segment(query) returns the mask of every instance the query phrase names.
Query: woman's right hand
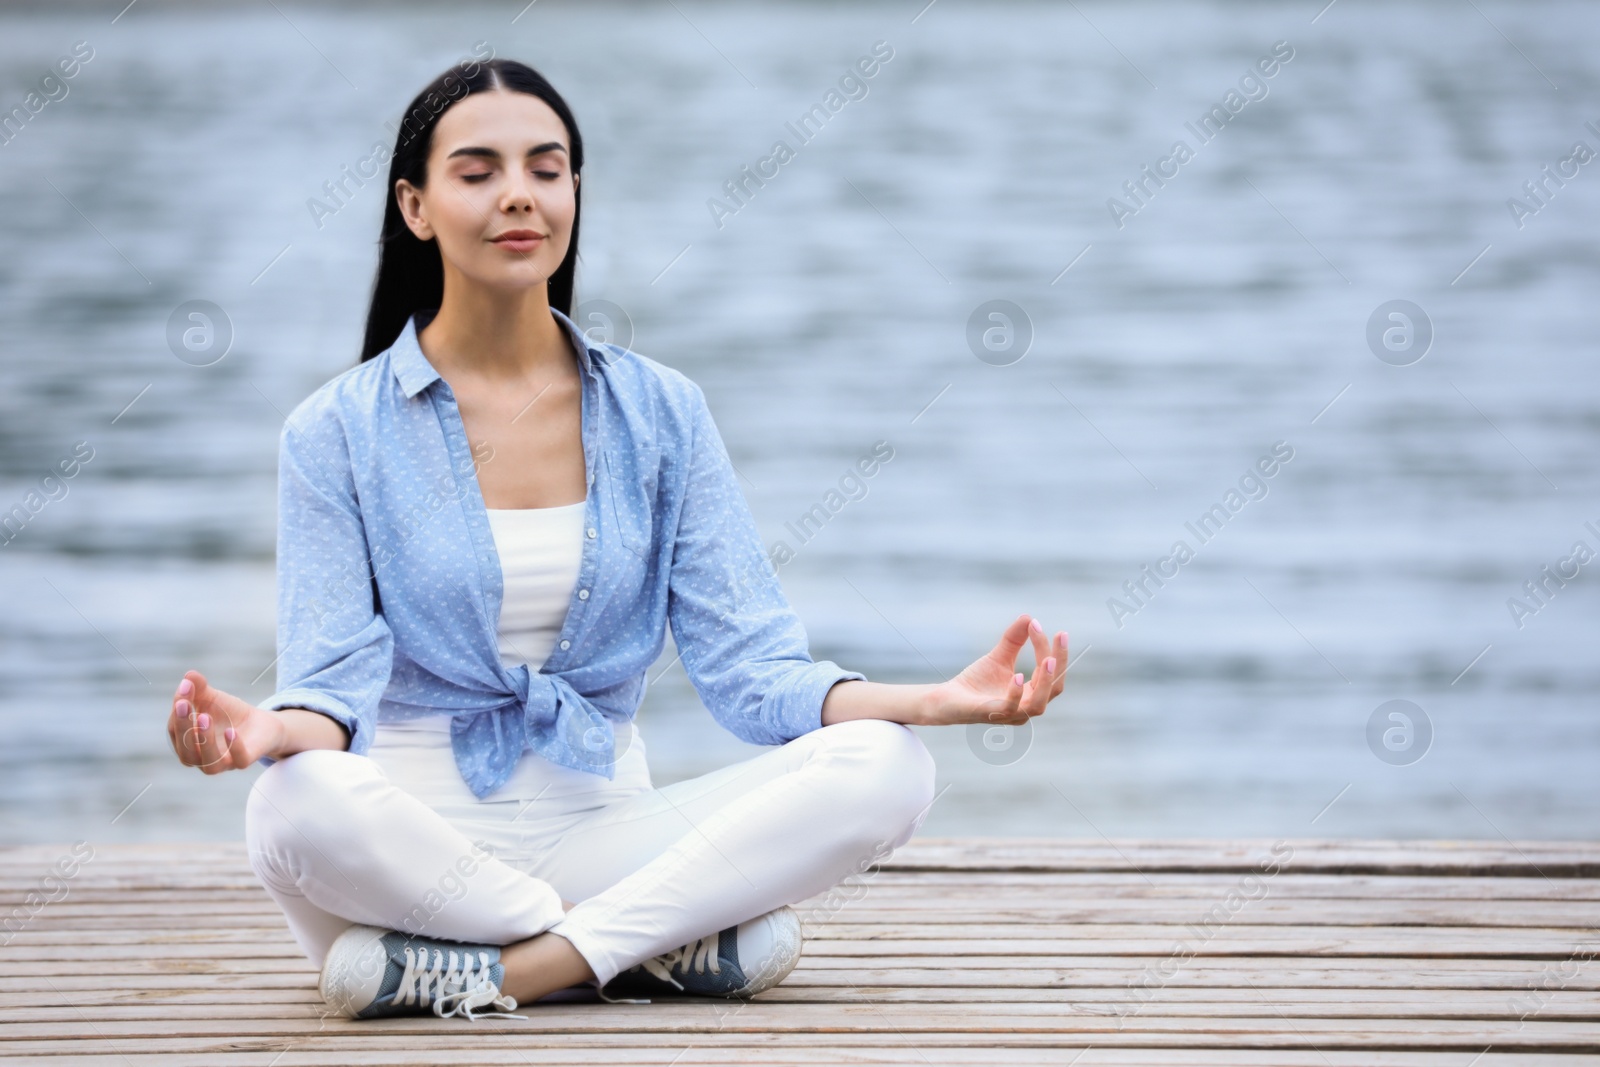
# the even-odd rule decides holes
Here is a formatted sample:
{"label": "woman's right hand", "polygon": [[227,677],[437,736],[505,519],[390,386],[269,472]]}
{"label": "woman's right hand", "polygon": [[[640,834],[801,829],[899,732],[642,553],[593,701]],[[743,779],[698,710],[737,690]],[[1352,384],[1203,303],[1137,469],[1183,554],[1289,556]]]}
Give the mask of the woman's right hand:
{"label": "woman's right hand", "polygon": [[278,715],[210,685],[200,672],[192,670],[186,673],[177,688],[168,722],[169,740],[183,765],[197,767],[207,774],[249,767],[263,756],[271,756],[285,746],[285,724]]}
{"label": "woman's right hand", "polygon": [[[929,710],[921,722],[927,725],[987,723],[999,725],[1022,725],[1044,712],[1048,703],[1063,691],[1068,655],[1068,633],[1060,631],[1047,643],[1041,623],[1024,613],[1005,630],[995,648],[951,679],[932,686],[927,701]],[[1031,680],[1016,670],[1016,660],[1024,644],[1031,640],[1037,662]]]}

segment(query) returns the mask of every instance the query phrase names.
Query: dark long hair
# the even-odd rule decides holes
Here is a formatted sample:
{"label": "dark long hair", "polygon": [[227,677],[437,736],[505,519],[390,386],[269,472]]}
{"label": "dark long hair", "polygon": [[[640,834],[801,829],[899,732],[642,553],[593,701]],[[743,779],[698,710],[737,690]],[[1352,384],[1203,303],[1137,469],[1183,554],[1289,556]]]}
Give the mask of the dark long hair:
{"label": "dark long hair", "polygon": [[[410,104],[398,130],[388,178],[387,201],[381,234],[379,260],[368,313],[361,362],[370,359],[391,347],[415,312],[439,308],[443,292],[443,265],[436,240],[419,240],[406,224],[393,189],[401,178],[422,189],[425,185],[433,132],[441,115],[453,104],[475,93],[501,88],[534,95],[550,106],[565,125],[569,141],[571,170],[579,174],[583,161],[583,142],[571,110],[556,89],[538,72],[520,62],[498,58],[482,62],[467,60],[447,70],[421,91]],[[570,317],[571,313],[582,199],[574,189],[575,207],[569,246],[564,259],[548,281],[549,303]]]}

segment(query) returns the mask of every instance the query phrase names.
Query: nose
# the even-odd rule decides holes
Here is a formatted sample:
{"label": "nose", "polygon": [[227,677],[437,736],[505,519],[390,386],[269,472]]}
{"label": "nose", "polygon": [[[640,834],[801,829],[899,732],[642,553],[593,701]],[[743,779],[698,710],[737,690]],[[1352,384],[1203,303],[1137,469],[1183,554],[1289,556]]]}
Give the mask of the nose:
{"label": "nose", "polygon": [[522,213],[531,214],[535,205],[533,191],[530,177],[524,170],[518,170],[507,183],[500,205],[501,211],[510,214]]}

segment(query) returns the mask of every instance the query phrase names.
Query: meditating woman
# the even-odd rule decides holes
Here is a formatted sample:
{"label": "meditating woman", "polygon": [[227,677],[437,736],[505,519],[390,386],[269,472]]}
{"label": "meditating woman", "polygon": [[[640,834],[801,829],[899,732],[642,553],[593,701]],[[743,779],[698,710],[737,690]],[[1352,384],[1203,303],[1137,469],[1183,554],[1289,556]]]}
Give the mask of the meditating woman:
{"label": "meditating woman", "polygon": [[[1067,640],[1022,614],[980,660],[942,684],[884,684],[810,655],[805,630],[784,596],[700,387],[680,372],[614,343],[592,343],[571,319],[584,145],[569,107],[543,77],[523,64],[500,59],[457,65],[423,90],[406,113],[392,157],[380,257],[361,362],[319,388],[290,414],[279,439],[278,691],[257,707],[189,670],[177,686],[167,726],[178,759],[209,774],[265,764],[246,804],[249,860],[314,966],[329,1008],[345,1016],[511,1014],[519,1003],[589,994],[611,999],[673,993],[747,998],[783,980],[800,954],[800,925],[792,907],[889,855],[920,827],[935,796],[933,760],[909,725],[1024,724],[1062,690]],[[736,736],[771,750],[697,778],[654,789],[634,717],[669,624],[687,676],[712,714]],[[1030,640],[1038,666],[1028,680],[1014,667]]]}

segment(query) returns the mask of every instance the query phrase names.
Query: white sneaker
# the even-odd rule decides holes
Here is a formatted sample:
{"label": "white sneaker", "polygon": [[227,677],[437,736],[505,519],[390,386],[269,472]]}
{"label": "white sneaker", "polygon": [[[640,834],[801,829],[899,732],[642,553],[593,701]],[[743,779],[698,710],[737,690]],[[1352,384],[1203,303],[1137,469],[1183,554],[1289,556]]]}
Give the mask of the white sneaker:
{"label": "white sneaker", "polygon": [[780,983],[793,970],[801,954],[801,923],[792,908],[783,906],[761,916],[647,960],[624,971],[600,989],[601,998],[609,1000],[648,995],[686,994],[747,999]]}
{"label": "white sneaker", "polygon": [[[463,943],[409,935],[372,926],[356,925],[343,932],[330,947],[321,972],[318,991],[330,1008],[346,1018],[361,1019],[431,1012],[441,1017],[459,1016],[473,1020],[488,1016],[524,1019],[528,1017],[511,1013],[518,1005],[514,998],[500,993],[504,972],[498,946]],[[501,1010],[477,1011],[485,1006]]]}

